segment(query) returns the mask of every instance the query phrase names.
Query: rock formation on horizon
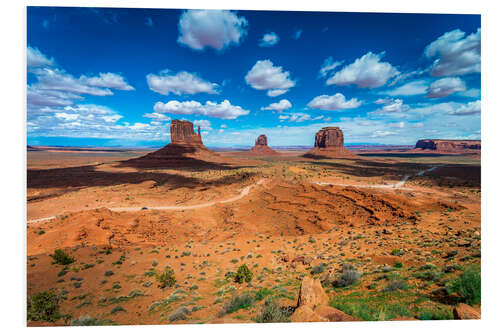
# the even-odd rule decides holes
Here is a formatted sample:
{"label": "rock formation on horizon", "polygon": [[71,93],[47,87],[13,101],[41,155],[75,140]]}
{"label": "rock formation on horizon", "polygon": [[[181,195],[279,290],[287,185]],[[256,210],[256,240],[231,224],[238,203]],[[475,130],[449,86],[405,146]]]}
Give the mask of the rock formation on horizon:
{"label": "rock formation on horizon", "polygon": [[457,140],[435,139],[422,139],[417,141],[415,148],[417,150],[427,150],[439,152],[481,152],[481,140]]}
{"label": "rock formation on horizon", "polygon": [[254,147],[252,147],[249,151],[250,154],[255,155],[265,156],[268,155],[279,155],[279,153],[272,149],[267,145],[267,139],[266,135],[262,134],[256,139]]}
{"label": "rock formation on horizon", "polygon": [[219,160],[220,156],[207,148],[203,144],[200,131],[200,127],[198,125],[198,133],[194,133],[193,123],[189,121],[173,119],[171,123],[170,128],[170,134],[171,142],[162,148],[158,150],[141,157],[127,161],[134,164],[141,164],[155,166],[193,166],[197,164],[204,163],[208,161]]}
{"label": "rock formation on horizon", "polygon": [[338,127],[324,127],[316,133],[315,137],[315,141],[314,148],[308,152],[303,156],[308,157],[318,157],[322,156],[327,157],[342,157],[351,156],[354,154],[348,150],[344,146],[344,138],[342,130]]}

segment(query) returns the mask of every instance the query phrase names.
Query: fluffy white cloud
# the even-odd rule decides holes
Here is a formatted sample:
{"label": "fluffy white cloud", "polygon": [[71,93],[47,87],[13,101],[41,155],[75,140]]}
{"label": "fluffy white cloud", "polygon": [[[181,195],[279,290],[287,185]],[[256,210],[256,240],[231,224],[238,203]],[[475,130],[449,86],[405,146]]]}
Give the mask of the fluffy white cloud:
{"label": "fluffy white cloud", "polygon": [[292,104],[286,99],[282,99],[280,102],[276,103],[271,103],[269,106],[265,107],[261,107],[261,110],[274,110],[278,112],[281,112],[288,109],[292,107]]}
{"label": "fluffy white cloud", "polygon": [[399,74],[399,71],[389,63],[380,61],[384,54],[385,53],[376,54],[370,52],[357,59],[353,63],[346,66],[336,73],[326,81],[326,85],[349,85],[353,84],[363,88],[376,88],[385,85],[389,79]]}
{"label": "fluffy white cloud", "polygon": [[425,94],[427,92],[428,84],[427,80],[416,80],[407,83],[394,89],[380,92],[379,94],[387,95],[392,96],[408,96]]}
{"label": "fluffy white cloud", "polygon": [[27,51],[27,66],[30,67],[51,66],[55,65],[54,64],[54,60],[53,58],[49,58],[39,51],[39,49],[28,46]]}
{"label": "fluffy white cloud", "polygon": [[287,71],[283,71],[282,66],[274,66],[270,60],[258,60],[245,77],[245,81],[253,88],[259,90],[267,90],[267,95],[273,97],[278,96],[285,93],[296,84],[290,77],[290,73]]}
{"label": "fluffy white cloud", "polygon": [[319,74],[320,77],[325,77],[328,73],[336,68],[342,64],[342,61],[334,61],[332,57],[329,57],[325,59],[320,69]]}
{"label": "fluffy white cloud", "polygon": [[371,114],[400,114],[409,110],[409,106],[405,105],[401,99],[379,99],[374,102],[377,104],[383,104],[382,108],[370,113]]}
{"label": "fluffy white cloud", "polygon": [[54,114],[56,118],[60,118],[66,120],[74,120],[78,119],[78,114],[70,114],[63,112],[58,112]]}
{"label": "fluffy white cloud", "polygon": [[134,87],[130,86],[121,75],[113,73],[99,73],[99,76],[95,77],[91,77],[81,76],[79,80],[84,83],[91,86],[99,87],[103,87],[120,90],[135,90]]}
{"label": "fluffy white cloud", "polygon": [[62,70],[47,68],[43,68],[33,71],[39,81],[33,87],[34,89],[45,90],[53,90],[73,93],[78,94],[84,94],[100,96],[113,95],[112,91],[107,88],[89,85],[86,81],[89,79],[85,77],[81,80],[76,78]]}
{"label": "fluffy white cloud", "polygon": [[212,130],[211,123],[209,120],[195,120],[193,123],[195,128],[197,128],[197,126],[200,126],[201,130],[207,131],[211,131]]}
{"label": "fluffy white cloud", "polygon": [[159,113],[155,112],[151,113],[147,113],[142,116],[144,117],[153,119],[157,121],[168,121],[172,119],[164,114]]}
{"label": "fluffy white cloud", "polygon": [[272,33],[266,33],[259,42],[259,46],[262,47],[270,47],[276,45],[279,41],[279,36],[274,32],[270,32]]}
{"label": "fluffy white cloud", "polygon": [[218,84],[209,82],[199,77],[194,74],[183,71],[174,74],[167,70],[162,70],[159,75],[153,74],[148,74],[146,77],[148,85],[151,90],[164,95],[171,93],[178,95],[185,94],[193,94],[202,93],[217,94]]}
{"label": "fluffy white cloud", "polygon": [[154,111],[158,113],[167,113],[181,115],[201,115],[224,119],[234,119],[240,116],[249,114],[250,111],[244,109],[239,106],[232,105],[227,99],[218,104],[215,102],[207,101],[204,105],[196,101],[186,101],[182,102],[173,100],[166,103],[158,102],[154,105]]}
{"label": "fluffy white cloud", "polygon": [[478,100],[476,101],[470,102],[457,108],[457,109],[449,114],[459,116],[480,114],[481,112],[481,102],[482,101]]}
{"label": "fluffy white cloud", "polygon": [[247,29],[248,21],[243,17],[238,17],[235,13],[225,10],[187,10],[181,16],[179,23],[179,33],[178,42],[195,50],[202,50],[206,47],[210,47],[220,51],[231,45],[238,45],[247,33]]}
{"label": "fluffy white cloud", "polygon": [[448,78],[443,78],[435,81],[430,84],[428,88],[426,97],[431,98],[437,98],[444,97],[448,96],[457,92],[462,92],[466,91],[466,86],[464,81],[457,77],[446,77]]}
{"label": "fluffy white cloud", "polygon": [[332,96],[326,95],[321,95],[316,97],[307,104],[307,106],[313,109],[328,110],[328,111],[349,109],[356,108],[363,103],[355,98],[353,98],[347,101],[344,95],[340,93],[337,93]]}
{"label": "fluffy white cloud", "polygon": [[463,75],[471,73],[480,73],[481,69],[481,31],[480,27],[477,31],[466,36],[465,32],[458,29],[445,33],[436,40],[431,43],[425,48],[424,55],[430,59],[435,59],[430,72],[434,76],[450,76]]}

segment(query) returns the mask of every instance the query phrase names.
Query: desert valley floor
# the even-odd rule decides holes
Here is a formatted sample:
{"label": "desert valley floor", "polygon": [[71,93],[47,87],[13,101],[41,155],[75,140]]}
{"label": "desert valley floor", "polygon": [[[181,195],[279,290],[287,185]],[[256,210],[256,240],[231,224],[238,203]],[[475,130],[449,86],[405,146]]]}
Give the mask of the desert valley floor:
{"label": "desert valley floor", "polygon": [[[27,296],[49,290],[59,296],[61,317],[54,324],[64,325],[90,319],[102,324],[154,324],[264,322],[270,306],[278,306],[285,322],[296,305],[302,278],[306,276],[321,280],[331,306],[356,320],[453,319],[453,310],[460,301],[460,295],[448,291],[450,282],[481,261],[481,159],[476,155],[372,151],[337,159],[305,158],[302,151],[280,151],[280,155],[269,157],[250,157],[243,152],[218,152],[222,160],[187,168],[140,167],[122,162],[147,152],[130,150],[102,151],[28,151],[27,190]],[[335,282],[348,262],[361,276],[345,286]],[[251,282],[236,283],[233,275],[243,263],[253,274]],[[54,263],[51,256],[57,248],[75,259],[65,266]],[[167,268],[174,272],[176,282],[171,286],[162,285],[161,274]],[[41,321],[29,321],[28,325],[55,325]]]}

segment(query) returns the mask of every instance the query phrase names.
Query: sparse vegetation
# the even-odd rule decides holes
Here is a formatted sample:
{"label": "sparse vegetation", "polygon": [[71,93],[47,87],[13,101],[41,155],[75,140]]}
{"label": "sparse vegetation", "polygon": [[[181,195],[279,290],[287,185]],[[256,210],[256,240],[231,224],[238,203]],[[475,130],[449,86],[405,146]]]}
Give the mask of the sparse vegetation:
{"label": "sparse vegetation", "polygon": [[253,274],[250,270],[246,265],[247,264],[242,264],[238,269],[234,277],[234,281],[237,283],[249,282],[252,280]]}
{"label": "sparse vegetation", "polygon": [[472,305],[479,304],[481,301],[481,268],[477,265],[472,265],[465,268],[463,272],[455,279],[448,284],[447,288],[451,294],[451,292],[456,292],[459,296],[463,298],[466,303]]}
{"label": "sparse vegetation", "polygon": [[54,260],[53,263],[55,264],[64,265],[68,265],[76,261],[75,260],[75,259],[67,254],[62,250],[60,249],[56,249],[53,254],[50,255],[50,257]]}
{"label": "sparse vegetation", "polygon": [[51,291],[43,291],[29,297],[27,304],[27,319],[31,321],[43,321],[54,322],[63,317],[59,311],[59,306],[60,296],[55,294]]}
{"label": "sparse vegetation", "polygon": [[165,271],[156,274],[156,278],[159,283],[159,288],[172,287],[176,284],[176,280],[173,269],[167,268],[166,267]]}

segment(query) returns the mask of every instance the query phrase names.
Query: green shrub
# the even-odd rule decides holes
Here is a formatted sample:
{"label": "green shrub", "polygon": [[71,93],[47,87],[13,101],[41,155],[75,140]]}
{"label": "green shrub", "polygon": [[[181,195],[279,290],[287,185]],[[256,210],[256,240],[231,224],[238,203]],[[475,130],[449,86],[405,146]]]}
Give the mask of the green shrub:
{"label": "green shrub", "polygon": [[100,319],[88,316],[83,316],[71,321],[71,326],[99,326],[112,325],[115,323],[111,320],[107,319]]}
{"label": "green shrub", "polygon": [[255,319],[256,322],[261,323],[284,322],[289,322],[290,320],[289,318],[293,312],[293,307],[282,307],[274,300],[267,300],[263,306],[261,311]]}
{"label": "green shrub", "polygon": [[181,320],[185,320],[187,319],[187,315],[191,314],[191,310],[184,306],[181,306],[172,313],[169,315],[168,320],[171,321]]}
{"label": "green shrub", "polygon": [[62,317],[59,311],[59,296],[55,294],[51,291],[44,291],[33,295],[28,299],[27,306],[27,316],[28,320],[33,321],[45,321],[54,322]]}
{"label": "green shrub", "polygon": [[481,268],[477,265],[471,265],[464,269],[464,270],[457,278],[450,282],[448,286],[447,285],[448,292],[456,292],[459,296],[463,298],[466,303],[472,305],[477,304],[481,302]]}
{"label": "green shrub", "polygon": [[400,262],[395,262],[394,265],[395,268],[402,268],[403,266],[404,265]]}
{"label": "green shrub", "polygon": [[241,309],[247,309],[253,305],[255,301],[255,298],[249,293],[245,293],[241,295],[232,296],[234,297],[230,300],[230,302],[224,304],[223,309],[220,314],[220,315],[229,314],[237,311]]}
{"label": "green shrub", "polygon": [[237,283],[249,282],[252,280],[253,274],[246,265],[247,264],[242,264],[238,269],[234,277],[234,281]]}
{"label": "green shrub", "polygon": [[342,268],[342,271],[340,277],[335,282],[335,286],[338,287],[343,287],[351,285],[358,281],[361,276],[361,273],[351,264],[344,264]]}
{"label": "green shrub", "polygon": [[110,311],[110,314],[113,314],[119,312],[126,312],[126,310],[121,306],[119,305],[115,307]]}
{"label": "green shrub", "polygon": [[159,283],[159,287],[163,289],[163,288],[168,287],[172,287],[176,284],[176,280],[173,269],[167,268],[165,271],[156,275],[156,278]]}
{"label": "green shrub", "polygon": [[53,254],[50,255],[51,258],[54,259],[54,264],[64,265],[68,265],[74,262],[75,260],[74,258],[70,256],[60,249],[56,249]]}
{"label": "green shrub", "polygon": [[311,269],[311,274],[315,275],[316,274],[320,274],[324,272],[327,266],[326,264],[322,263],[320,265],[316,266]]}
{"label": "green shrub", "polygon": [[274,293],[273,292],[273,291],[266,288],[261,288],[255,293],[255,297],[256,301],[260,301],[267,297],[268,296]]}

